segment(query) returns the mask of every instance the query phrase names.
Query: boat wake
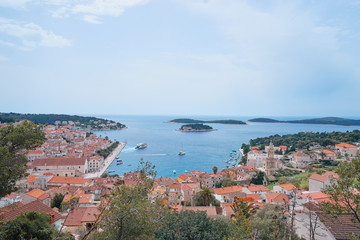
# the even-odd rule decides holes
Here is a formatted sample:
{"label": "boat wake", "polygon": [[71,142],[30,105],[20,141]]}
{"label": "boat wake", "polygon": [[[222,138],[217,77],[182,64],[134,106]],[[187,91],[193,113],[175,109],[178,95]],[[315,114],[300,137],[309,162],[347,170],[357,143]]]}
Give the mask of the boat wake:
{"label": "boat wake", "polygon": [[136,151],[135,147],[128,147],[130,148],[125,148],[121,151],[124,152],[132,152]]}
{"label": "boat wake", "polygon": [[170,154],[164,154],[166,153],[162,154],[142,154],[140,155],[147,156],[166,156]]}

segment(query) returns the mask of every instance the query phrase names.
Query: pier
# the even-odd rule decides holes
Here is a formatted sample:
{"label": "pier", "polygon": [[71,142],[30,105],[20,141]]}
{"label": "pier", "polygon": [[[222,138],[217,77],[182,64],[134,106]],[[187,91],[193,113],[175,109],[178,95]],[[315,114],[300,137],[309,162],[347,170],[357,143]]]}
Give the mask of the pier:
{"label": "pier", "polygon": [[91,173],[85,174],[84,178],[89,179],[99,178],[108,168],[112,163],[115,159],[120,153],[126,145],[126,142],[120,142],[119,144],[110,154],[104,161],[103,165],[100,171],[93,173]]}

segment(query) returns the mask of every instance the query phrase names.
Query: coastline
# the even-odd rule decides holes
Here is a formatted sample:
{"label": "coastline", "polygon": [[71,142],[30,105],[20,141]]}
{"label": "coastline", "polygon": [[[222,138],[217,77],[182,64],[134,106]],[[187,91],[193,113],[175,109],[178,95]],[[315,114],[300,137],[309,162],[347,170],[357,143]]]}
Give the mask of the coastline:
{"label": "coastline", "polygon": [[126,142],[119,142],[119,144],[109,155],[104,161],[104,164],[101,170],[99,171],[98,172],[85,174],[84,178],[89,179],[99,178],[108,168],[116,158],[121,152],[126,145]]}
{"label": "coastline", "polygon": [[209,129],[195,130],[186,130],[176,129],[176,131],[185,132],[204,132],[217,131],[217,129]]}
{"label": "coastline", "polygon": [[170,121],[166,121],[163,123],[176,124],[205,124],[203,123],[208,124],[216,124],[231,125],[247,125],[246,121],[245,124],[228,123],[223,123],[207,122],[206,121],[199,123],[187,123],[183,122],[185,123],[175,122]]}

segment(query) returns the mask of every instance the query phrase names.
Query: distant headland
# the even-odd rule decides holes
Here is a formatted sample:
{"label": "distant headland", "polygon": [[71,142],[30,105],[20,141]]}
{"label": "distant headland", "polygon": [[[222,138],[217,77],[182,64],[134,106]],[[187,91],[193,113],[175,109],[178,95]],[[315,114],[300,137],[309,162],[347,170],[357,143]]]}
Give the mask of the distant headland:
{"label": "distant headland", "polygon": [[269,118],[256,118],[248,120],[250,122],[271,123],[288,123],[309,124],[324,124],[331,125],[352,126],[360,126],[360,120],[356,120],[344,118],[332,117],[326,117],[322,118],[314,118],[312,119],[298,120],[282,121]]}
{"label": "distant headland", "polygon": [[229,124],[242,125],[246,125],[246,123],[242,121],[238,120],[214,120],[208,121],[198,120],[186,118],[181,118],[179,119],[175,119],[165,122],[168,123],[172,123],[189,124],[201,124],[206,123],[223,124]]}
{"label": "distant headland", "polygon": [[60,126],[69,125],[80,128],[86,130],[114,130],[128,128],[124,124],[110,120],[94,117],[87,117],[74,115],[56,114],[27,114],[15,113],[9,112],[11,113],[0,113],[0,122],[6,123],[7,122],[12,122],[24,120],[28,120],[33,122],[37,124],[47,124]]}
{"label": "distant headland", "polygon": [[216,131],[216,129],[213,129],[211,126],[205,125],[201,123],[197,123],[195,124],[189,124],[183,125],[176,131],[191,132],[203,132],[212,131]]}

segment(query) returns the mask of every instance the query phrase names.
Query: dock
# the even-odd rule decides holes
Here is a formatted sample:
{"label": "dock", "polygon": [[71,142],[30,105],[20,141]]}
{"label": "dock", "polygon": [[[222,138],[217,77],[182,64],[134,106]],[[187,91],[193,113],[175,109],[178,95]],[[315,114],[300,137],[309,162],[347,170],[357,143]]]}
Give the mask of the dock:
{"label": "dock", "polygon": [[104,161],[103,166],[100,171],[93,173],[91,173],[85,174],[84,178],[88,179],[92,179],[99,178],[108,168],[120,153],[126,145],[126,142],[120,142],[118,146],[114,149]]}

